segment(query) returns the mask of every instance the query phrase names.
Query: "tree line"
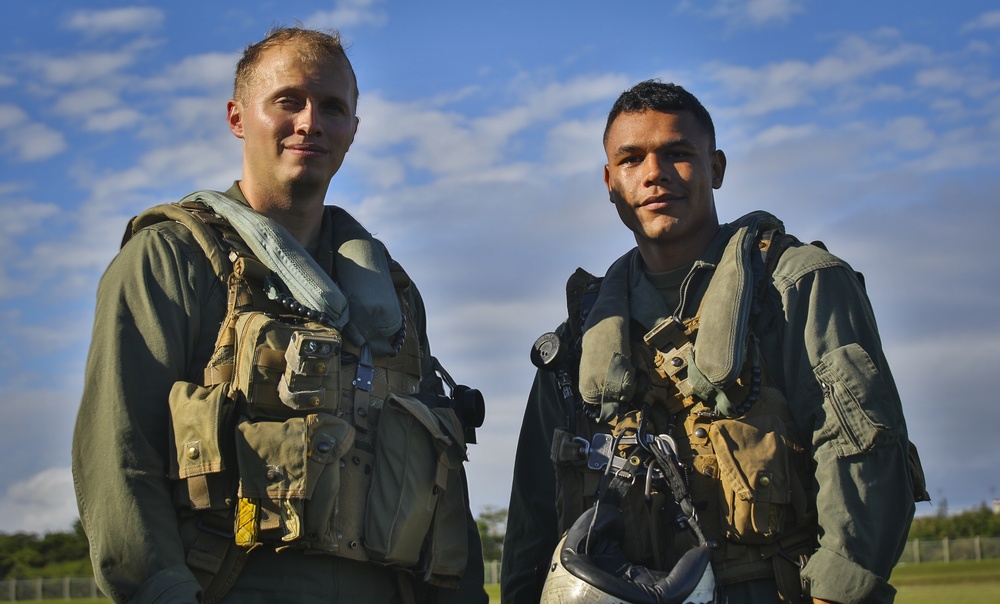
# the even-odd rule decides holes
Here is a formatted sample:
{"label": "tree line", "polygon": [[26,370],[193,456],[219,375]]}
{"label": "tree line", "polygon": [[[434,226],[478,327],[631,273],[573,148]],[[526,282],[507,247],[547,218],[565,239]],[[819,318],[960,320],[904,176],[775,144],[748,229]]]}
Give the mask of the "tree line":
{"label": "tree line", "polygon": [[[42,535],[23,532],[8,534],[0,532],[0,579],[24,579],[42,577],[92,577],[92,569],[88,553],[88,541],[80,523],[76,520],[71,531],[49,533]],[[994,513],[985,502],[977,508],[953,515],[941,513],[935,516],[916,518],[911,527],[909,539],[932,540],[945,538],[984,537],[1000,537],[1000,515]],[[508,509],[487,505],[476,520],[483,545],[484,559],[488,561],[501,559]]]}

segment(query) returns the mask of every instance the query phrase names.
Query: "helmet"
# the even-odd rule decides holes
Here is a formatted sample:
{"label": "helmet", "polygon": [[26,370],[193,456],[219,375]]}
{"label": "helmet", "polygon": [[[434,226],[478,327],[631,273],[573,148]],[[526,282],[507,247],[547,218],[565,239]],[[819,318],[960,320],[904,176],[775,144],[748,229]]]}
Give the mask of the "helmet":
{"label": "helmet", "polygon": [[557,546],[542,592],[540,604],[711,604],[717,602],[716,585],[710,562],[711,554],[707,546],[696,547],[685,553],[669,573],[651,570],[628,561],[620,548],[620,539],[624,526],[621,509],[613,505],[600,503],[580,516]]}

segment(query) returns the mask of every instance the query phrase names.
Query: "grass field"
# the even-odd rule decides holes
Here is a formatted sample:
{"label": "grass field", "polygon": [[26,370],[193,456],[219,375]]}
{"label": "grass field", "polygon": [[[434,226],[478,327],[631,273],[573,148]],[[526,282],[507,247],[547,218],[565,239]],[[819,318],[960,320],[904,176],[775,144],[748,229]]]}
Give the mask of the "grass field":
{"label": "grass field", "polygon": [[1000,601],[1000,560],[992,559],[978,562],[972,561],[902,565],[894,569],[891,582],[898,589],[897,604],[994,604]]}
{"label": "grass field", "polygon": [[[897,604],[995,604],[1000,602],[1000,559],[976,562],[931,563],[899,566],[893,571],[892,584],[898,589]],[[74,599],[70,600],[45,600],[46,604],[107,604],[109,600]],[[490,604],[500,604],[499,585],[487,585],[486,590],[490,597]]]}

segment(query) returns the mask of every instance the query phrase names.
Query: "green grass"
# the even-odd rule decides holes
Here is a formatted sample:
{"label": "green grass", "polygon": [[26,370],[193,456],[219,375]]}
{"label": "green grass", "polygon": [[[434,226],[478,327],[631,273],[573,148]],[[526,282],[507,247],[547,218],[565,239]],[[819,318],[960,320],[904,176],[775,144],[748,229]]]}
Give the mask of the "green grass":
{"label": "green grass", "polygon": [[897,589],[898,593],[896,600],[896,604],[994,604],[1000,601],[1000,559],[978,561],[963,561],[948,563],[907,564],[899,566],[893,571],[891,582]]}
{"label": "green grass", "polygon": [[[995,604],[1000,602],[1000,558],[977,562],[973,561],[942,563],[909,564],[898,566],[893,572],[891,582],[898,590],[896,604]],[[499,585],[487,585],[486,590],[490,598],[490,604],[500,604]],[[79,604],[79,600],[72,604]]]}
{"label": "green grass", "polygon": [[920,564],[905,564],[896,567],[892,574],[891,583],[895,586],[948,585],[968,583],[976,584],[983,583],[1000,583],[1000,558],[980,561],[959,561],[948,563],[940,562]]}

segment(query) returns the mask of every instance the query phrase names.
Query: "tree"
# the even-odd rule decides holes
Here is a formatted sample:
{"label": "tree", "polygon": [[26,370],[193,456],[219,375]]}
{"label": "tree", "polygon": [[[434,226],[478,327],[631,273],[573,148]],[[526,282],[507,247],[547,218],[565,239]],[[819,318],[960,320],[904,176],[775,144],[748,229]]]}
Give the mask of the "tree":
{"label": "tree", "polygon": [[84,577],[93,575],[88,552],[88,542],[79,521],[75,522],[73,532],[53,532],[40,537],[31,533],[0,534],[0,578],[71,577]]}
{"label": "tree", "polygon": [[501,559],[508,512],[507,508],[501,508],[493,506],[485,506],[476,521],[482,543],[484,560],[488,561]]}

